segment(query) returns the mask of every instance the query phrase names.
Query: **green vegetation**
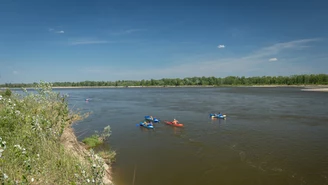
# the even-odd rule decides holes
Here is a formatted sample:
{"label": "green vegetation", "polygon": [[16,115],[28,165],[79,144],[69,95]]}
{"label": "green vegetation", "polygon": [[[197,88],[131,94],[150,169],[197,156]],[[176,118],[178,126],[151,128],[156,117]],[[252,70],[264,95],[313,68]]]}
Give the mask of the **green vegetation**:
{"label": "green vegetation", "polygon": [[97,132],[91,136],[84,139],[83,140],[82,142],[86,144],[88,147],[93,148],[101,144],[103,144],[104,141],[110,137],[111,133],[111,129],[109,125],[107,126],[106,126],[100,136],[98,133],[99,132]]}
{"label": "green vegetation", "polygon": [[98,153],[98,155],[102,158],[104,159],[107,164],[111,164],[111,163],[115,162],[115,160],[116,152],[112,150],[103,150]]}
{"label": "green vegetation", "polygon": [[[314,74],[308,75],[303,75],[281,76],[273,76],[251,77],[245,77],[229,76],[224,78],[208,77],[190,77],[182,79],[178,78],[165,78],[157,80],[153,79],[149,80],[133,81],[135,80],[121,80],[113,82],[109,81],[94,81],[72,82],[54,82],[54,86],[72,87],[81,86],[172,86],[195,85],[212,85],[216,86],[233,85],[320,85],[328,85],[328,74]],[[34,84],[2,84],[0,87],[29,87]]]}
{"label": "green vegetation", "polygon": [[0,91],[0,95],[4,97],[10,97],[12,93],[12,91],[11,90],[7,88],[5,91]]}
{"label": "green vegetation", "polygon": [[[89,183],[98,184],[103,184],[103,178],[105,175],[104,160],[94,153],[92,149],[88,151],[77,144],[74,149],[65,146],[63,140],[67,140],[72,135],[76,141],[74,134],[67,134],[71,124],[77,120],[83,119],[79,114],[69,111],[66,99],[66,97],[51,91],[51,84],[44,83],[36,84],[36,93],[29,93],[25,90],[25,95],[11,94],[5,92],[6,96],[0,95],[0,184],[85,184]],[[74,152],[79,154],[75,156]]]}
{"label": "green vegetation", "polygon": [[83,140],[82,142],[86,144],[89,148],[93,148],[103,143],[100,139],[99,141],[99,136],[97,135],[93,135],[84,139]]}
{"label": "green vegetation", "polygon": [[[83,143],[87,145],[88,148],[94,148],[98,146],[99,145],[103,144],[105,140],[106,140],[110,137],[111,133],[111,129],[109,125],[107,126],[106,126],[101,134],[97,134],[99,133],[97,132],[89,137],[86,138],[82,140]],[[108,164],[114,161],[115,160],[116,152],[112,150],[100,150],[99,152],[98,150],[98,155],[104,159],[107,164]]]}

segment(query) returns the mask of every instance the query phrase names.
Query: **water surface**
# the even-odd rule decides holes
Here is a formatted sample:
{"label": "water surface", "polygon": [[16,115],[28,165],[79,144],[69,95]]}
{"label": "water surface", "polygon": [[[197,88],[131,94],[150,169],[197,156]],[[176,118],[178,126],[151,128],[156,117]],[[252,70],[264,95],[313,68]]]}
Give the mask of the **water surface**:
{"label": "water surface", "polygon": [[[68,89],[59,91],[70,95],[69,99],[70,107],[74,109],[80,108],[82,112],[88,111],[93,112],[88,118],[74,126],[80,140],[96,131],[101,131],[103,127],[110,125],[112,129],[112,135],[108,144],[118,153],[116,162],[113,166],[113,179],[116,185],[132,184],[135,171],[135,185],[179,185],[183,184],[194,185],[205,184],[212,185],[232,185],[236,184],[251,185],[262,184],[271,185],[298,185],[302,184],[321,185],[328,184],[328,93],[320,92],[303,92],[298,88],[138,88],[128,89]],[[185,124],[185,128],[178,128],[156,122],[154,131],[135,126],[146,115],[151,115],[162,120],[171,120],[175,118]],[[207,114],[219,111],[228,115],[226,120],[210,120]],[[90,102],[84,102],[85,98],[90,98]]]}

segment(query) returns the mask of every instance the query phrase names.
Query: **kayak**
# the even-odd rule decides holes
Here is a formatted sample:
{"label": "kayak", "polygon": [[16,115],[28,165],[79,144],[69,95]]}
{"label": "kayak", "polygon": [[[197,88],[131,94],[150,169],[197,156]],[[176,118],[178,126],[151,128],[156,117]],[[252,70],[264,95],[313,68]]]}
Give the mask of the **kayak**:
{"label": "kayak", "polygon": [[169,125],[175,126],[178,127],[183,127],[184,125],[180,123],[176,124],[172,123],[174,122],[167,121],[165,120],[164,122]]}
{"label": "kayak", "polygon": [[147,125],[142,122],[140,122],[140,126],[142,126],[149,129],[153,129],[154,128],[153,125]]}
{"label": "kayak", "polygon": [[145,120],[147,120],[152,121],[156,123],[156,122],[160,122],[160,120],[156,118],[153,118],[153,119],[149,116],[145,116]]}
{"label": "kayak", "polygon": [[226,115],[219,114],[219,115],[212,114],[208,115],[212,118],[225,119],[226,117]]}

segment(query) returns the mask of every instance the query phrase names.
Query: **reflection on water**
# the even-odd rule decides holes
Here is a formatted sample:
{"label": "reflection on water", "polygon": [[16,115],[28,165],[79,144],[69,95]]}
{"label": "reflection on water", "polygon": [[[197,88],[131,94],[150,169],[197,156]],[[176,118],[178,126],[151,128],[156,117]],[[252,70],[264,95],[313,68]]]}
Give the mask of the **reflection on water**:
{"label": "reflection on water", "polygon": [[[303,184],[320,185],[327,184],[328,168],[328,110],[326,106],[328,102],[328,93],[308,92],[303,92],[296,88],[148,88],[142,89],[86,89],[60,90],[70,95],[69,99],[70,107],[80,108],[82,112],[93,112],[90,117],[76,125],[75,129],[80,139],[91,134],[96,130],[100,131],[107,125],[111,125],[112,133],[109,143],[112,148],[118,152],[117,161],[113,166],[113,177],[116,185],[131,184],[135,174],[135,185],[215,184],[241,184],[246,185],[263,184],[296,185]],[[161,123],[155,123],[155,129],[149,129],[135,125],[143,119],[145,115],[152,115],[163,120],[170,120],[177,119],[186,126],[182,128],[174,127]],[[209,118],[209,113],[220,112],[227,115],[227,120]],[[85,102],[85,98],[90,98],[90,102]]]}

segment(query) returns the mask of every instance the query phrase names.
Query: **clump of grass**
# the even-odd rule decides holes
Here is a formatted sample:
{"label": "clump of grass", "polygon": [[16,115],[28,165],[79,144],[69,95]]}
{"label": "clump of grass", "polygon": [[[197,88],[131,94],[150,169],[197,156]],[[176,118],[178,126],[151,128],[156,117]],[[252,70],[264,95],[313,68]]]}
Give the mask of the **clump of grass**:
{"label": "clump of grass", "polygon": [[82,142],[86,144],[89,148],[93,148],[99,145],[104,143],[104,141],[110,137],[111,133],[111,129],[109,125],[105,127],[104,128],[101,134],[99,134],[96,130],[95,134],[92,135],[82,140]]}
{"label": "clump of grass", "polygon": [[[101,134],[100,134],[97,132],[94,134],[82,140],[83,143],[86,144],[87,148],[94,148],[102,144],[110,137],[111,133],[111,129],[109,125],[105,127],[104,128]],[[101,149],[100,151],[99,149],[97,154],[104,159],[107,164],[114,162],[116,154],[116,152],[112,150]]]}
{"label": "clump of grass", "polygon": [[99,184],[103,184],[104,170],[104,160],[91,150],[88,155],[83,156],[87,159],[82,160],[71,153],[62,145],[60,140],[63,133],[64,129],[69,127],[72,122],[84,118],[82,116],[70,111],[67,104],[66,97],[52,91],[52,84],[41,82],[35,86],[36,92],[28,92],[24,89],[24,95],[19,95],[14,93],[5,95],[0,95],[0,184],[84,184],[88,183]]}
{"label": "clump of grass", "polygon": [[82,142],[86,144],[89,148],[93,148],[103,143],[104,142],[100,140],[98,135],[95,134],[82,140]]}
{"label": "clump of grass", "polygon": [[97,154],[104,159],[107,164],[111,164],[111,163],[115,162],[116,152],[112,150],[108,150],[110,151],[101,151]]}

